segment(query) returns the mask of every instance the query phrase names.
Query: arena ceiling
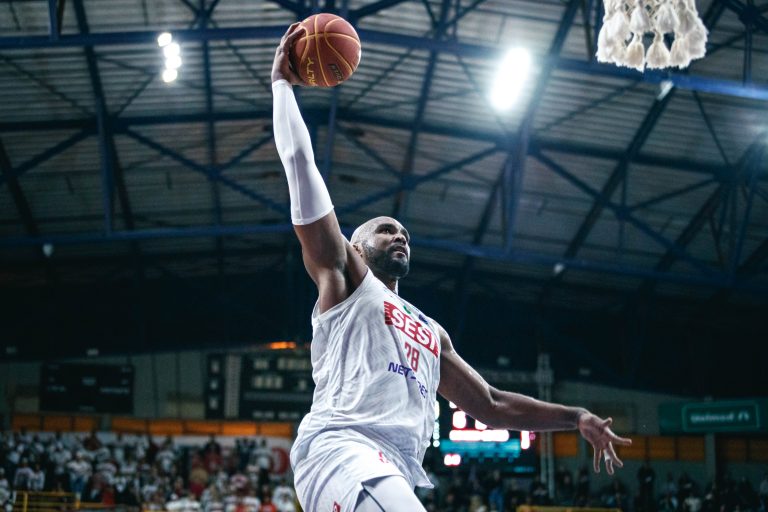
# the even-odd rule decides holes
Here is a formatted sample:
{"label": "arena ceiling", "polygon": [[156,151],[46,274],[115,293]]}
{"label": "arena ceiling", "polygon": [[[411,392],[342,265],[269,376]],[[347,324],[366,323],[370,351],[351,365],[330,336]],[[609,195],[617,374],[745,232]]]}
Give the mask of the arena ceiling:
{"label": "arena ceiling", "polygon": [[[11,325],[0,344],[22,346],[26,325],[42,321],[69,295],[61,290],[119,289],[125,281],[238,279],[284,271],[297,257],[287,209],[287,188],[271,135],[270,69],[276,43],[288,25],[318,11],[339,13],[353,22],[362,40],[362,61],[351,81],[331,90],[301,88],[299,99],[313,138],[318,164],[327,181],[342,224],[347,231],[371,216],[386,214],[399,218],[413,234],[414,268],[407,285],[414,291],[440,291],[454,302],[459,333],[466,328],[462,313],[476,297],[491,297],[538,311],[566,310],[597,319],[618,311],[640,324],[651,314],[643,304],[670,304],[665,309],[706,331],[714,321],[735,333],[734,338],[764,339],[768,284],[768,0],[701,0],[697,7],[710,32],[707,56],[684,70],[640,72],[594,62],[595,42],[602,15],[600,0],[312,0],[2,0],[0,12],[0,288]],[[534,56],[533,70],[517,106],[504,115],[493,110],[486,97],[501,56],[509,46],[526,46]],[[181,46],[183,63],[178,80],[168,85],[161,80],[162,56],[155,39],[161,31],[171,31]],[[655,342],[639,328],[624,336],[623,375],[642,373],[643,345]],[[707,349],[716,354],[725,337],[714,337]],[[589,353],[589,334],[572,334]],[[595,367],[613,365],[597,356],[589,358]],[[51,344],[50,332],[29,345]]]}

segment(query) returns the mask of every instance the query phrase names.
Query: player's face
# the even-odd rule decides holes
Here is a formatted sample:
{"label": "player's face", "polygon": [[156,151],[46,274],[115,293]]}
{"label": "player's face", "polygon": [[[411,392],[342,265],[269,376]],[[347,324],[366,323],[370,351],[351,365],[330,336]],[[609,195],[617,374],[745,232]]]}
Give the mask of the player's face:
{"label": "player's face", "polygon": [[398,222],[394,219],[388,218],[382,218],[375,226],[367,240],[362,244],[367,265],[375,271],[395,279],[399,279],[406,276],[409,270],[410,249],[409,245],[410,237],[407,230]]}

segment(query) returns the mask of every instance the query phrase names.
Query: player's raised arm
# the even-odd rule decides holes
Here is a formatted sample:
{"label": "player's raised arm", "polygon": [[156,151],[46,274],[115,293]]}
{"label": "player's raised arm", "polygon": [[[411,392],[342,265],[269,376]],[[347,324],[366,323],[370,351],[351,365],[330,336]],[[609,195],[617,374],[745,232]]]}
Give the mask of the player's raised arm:
{"label": "player's raised arm", "polygon": [[517,430],[545,431],[564,430],[579,430],[582,436],[593,446],[594,454],[593,464],[595,472],[600,471],[600,460],[604,457],[607,473],[614,474],[614,466],[621,468],[623,464],[614,450],[614,444],[630,445],[632,440],[619,437],[610,429],[612,419],[602,419],[583,408],[566,406],[542,401],[521,394],[499,390],[490,385],[468,364],[457,354],[447,333],[441,327],[440,332],[441,343],[440,380],[438,392],[471,416],[492,427]]}
{"label": "player's raised arm", "polygon": [[289,50],[302,33],[297,23],[288,29],[276,51],[272,72],[273,106],[273,124],[275,143],[286,173],[289,189],[291,217],[297,235],[301,243],[305,265],[308,272],[317,285],[320,293],[320,309],[325,310],[340,302],[361,282],[365,272],[365,266],[341,232],[326,185],[315,163],[311,140],[294,96],[292,86],[303,82],[291,68],[289,62]]}

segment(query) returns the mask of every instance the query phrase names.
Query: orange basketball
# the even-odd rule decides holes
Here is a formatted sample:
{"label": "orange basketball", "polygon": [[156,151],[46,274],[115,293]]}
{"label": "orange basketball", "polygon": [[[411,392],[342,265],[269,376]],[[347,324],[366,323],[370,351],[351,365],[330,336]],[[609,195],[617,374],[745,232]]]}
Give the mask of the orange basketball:
{"label": "orange basketball", "polygon": [[361,53],[360,39],[351,24],[341,17],[327,13],[321,13],[310,16],[303,21],[297,30],[302,30],[306,33],[298,39],[291,49],[290,54],[291,64],[307,86],[333,87],[347,80],[354,72],[359,64]]}

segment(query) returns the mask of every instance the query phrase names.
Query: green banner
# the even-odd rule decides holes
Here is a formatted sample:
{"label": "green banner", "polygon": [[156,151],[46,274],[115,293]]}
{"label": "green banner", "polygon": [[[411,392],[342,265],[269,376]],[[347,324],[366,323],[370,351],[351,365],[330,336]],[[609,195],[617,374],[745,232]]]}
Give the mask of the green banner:
{"label": "green banner", "polygon": [[659,408],[660,431],[664,434],[695,433],[712,433],[731,432],[736,433],[767,432],[766,415],[768,411],[768,399],[746,399],[744,400],[662,404]]}

